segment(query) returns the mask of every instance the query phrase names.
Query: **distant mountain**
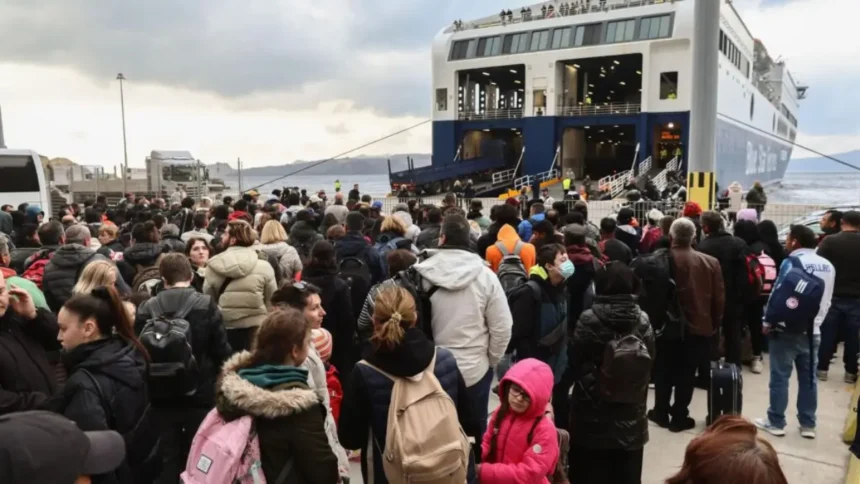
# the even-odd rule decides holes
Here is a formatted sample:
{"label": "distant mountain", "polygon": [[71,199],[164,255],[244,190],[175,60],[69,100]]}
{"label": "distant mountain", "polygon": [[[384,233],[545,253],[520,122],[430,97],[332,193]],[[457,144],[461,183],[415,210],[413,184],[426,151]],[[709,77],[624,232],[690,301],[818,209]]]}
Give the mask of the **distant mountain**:
{"label": "distant mountain", "polygon": [[836,172],[860,172],[860,150],[856,150],[850,152],[831,155],[835,158],[858,168],[856,169],[852,168],[823,157],[795,159],[790,162],[786,173]]}
{"label": "distant mountain", "polygon": [[[391,171],[401,171],[407,169],[407,156],[412,158],[416,168],[430,165],[431,154],[397,154],[388,156],[363,156],[333,160],[325,162],[301,172],[302,175],[349,175],[382,174],[388,173],[388,160],[391,160]],[[292,163],[280,165],[249,168],[243,168],[243,176],[282,176],[310,166],[319,161],[297,161]],[[209,166],[210,176],[217,178],[234,177],[238,171],[225,163],[216,163]]]}

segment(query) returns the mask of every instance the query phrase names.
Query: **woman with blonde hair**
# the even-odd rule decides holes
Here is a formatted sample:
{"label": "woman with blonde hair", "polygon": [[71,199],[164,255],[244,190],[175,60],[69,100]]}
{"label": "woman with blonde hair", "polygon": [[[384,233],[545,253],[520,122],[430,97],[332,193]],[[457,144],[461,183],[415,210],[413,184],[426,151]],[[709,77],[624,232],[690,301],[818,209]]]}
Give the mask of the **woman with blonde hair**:
{"label": "woman with blonde hair", "polygon": [[260,239],[260,250],[269,256],[273,256],[277,259],[282,270],[285,279],[292,279],[303,270],[302,262],[296,249],[287,243],[287,235],[282,225],[278,221],[272,220],[268,220],[262,227]]}
{"label": "woman with blonde hair", "polygon": [[383,259],[389,251],[401,249],[409,250],[415,254],[419,254],[419,251],[412,241],[406,238],[407,228],[406,224],[398,217],[390,216],[383,219],[380,228],[380,233],[376,238],[376,250]]}
{"label": "woman with blonde hair", "polygon": [[[116,282],[119,276],[118,268],[112,262],[103,260],[99,260],[86,265],[72,291],[72,295],[81,294],[91,294],[94,289],[100,287],[107,287],[116,288]],[[133,320],[136,310],[135,305],[127,301],[123,301],[123,305]]]}
{"label": "woman with blonde hair", "polygon": [[[370,340],[371,344],[365,347],[362,362],[356,365],[350,376],[350,382],[344,385],[345,391],[338,428],[338,434],[341,444],[348,449],[362,449],[362,477],[367,483],[369,474],[375,475],[375,483],[385,483],[381,457],[375,448],[370,454],[367,448],[370,434],[375,442],[385,442],[388,406],[380,402],[390,402],[394,382],[387,374],[395,378],[413,378],[421,374],[435,362],[432,372],[457,407],[459,421],[466,434],[479,440],[478,416],[474,415],[464,382],[451,351],[437,346],[416,326],[417,316],[415,301],[408,291],[398,286],[391,286],[381,290],[375,301],[373,317],[373,335]],[[373,462],[368,462],[368,455],[373,455]]]}

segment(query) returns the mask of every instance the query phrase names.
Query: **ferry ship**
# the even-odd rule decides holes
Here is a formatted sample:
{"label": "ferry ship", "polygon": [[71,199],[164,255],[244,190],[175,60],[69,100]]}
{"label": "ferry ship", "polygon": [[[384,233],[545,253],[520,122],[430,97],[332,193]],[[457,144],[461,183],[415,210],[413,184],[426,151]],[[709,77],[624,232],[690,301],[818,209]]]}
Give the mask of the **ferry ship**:
{"label": "ferry ship", "polygon": [[[582,0],[571,2],[550,1],[504,11],[485,18],[469,21],[457,20],[436,35],[432,48],[433,104],[432,165],[390,174],[394,190],[402,185],[426,192],[443,191],[452,179],[475,179],[485,187],[521,187],[566,176],[618,183],[619,188],[635,174],[646,173],[663,183],[667,169],[685,171],[690,132],[691,94],[693,61],[694,0]],[[764,184],[780,181],[790,160],[798,123],[798,104],[808,89],[794,81],[784,62],[770,57],[763,43],[750,32],[730,0],[721,0],[720,13],[717,145],[715,176],[720,188],[737,181],[747,190],[756,180]]]}

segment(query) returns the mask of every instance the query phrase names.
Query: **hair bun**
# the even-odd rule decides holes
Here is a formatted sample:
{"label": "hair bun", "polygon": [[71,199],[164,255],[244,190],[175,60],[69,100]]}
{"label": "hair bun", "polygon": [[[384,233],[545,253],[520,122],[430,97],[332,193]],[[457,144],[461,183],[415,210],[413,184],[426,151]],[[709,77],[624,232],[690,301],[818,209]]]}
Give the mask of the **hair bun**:
{"label": "hair bun", "polygon": [[399,312],[395,311],[390,317],[389,321],[399,325],[402,320],[402,316]]}

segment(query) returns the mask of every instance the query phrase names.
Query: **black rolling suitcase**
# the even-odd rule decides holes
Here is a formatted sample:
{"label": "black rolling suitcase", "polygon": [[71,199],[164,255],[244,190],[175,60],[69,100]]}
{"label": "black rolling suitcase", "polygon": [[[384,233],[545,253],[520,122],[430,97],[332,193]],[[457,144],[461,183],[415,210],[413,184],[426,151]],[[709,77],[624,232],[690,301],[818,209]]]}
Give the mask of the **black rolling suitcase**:
{"label": "black rolling suitcase", "polygon": [[707,425],[711,424],[722,415],[740,415],[742,411],[742,400],[743,380],[741,370],[737,365],[731,363],[713,362],[711,366],[710,377],[710,384],[707,395],[708,409]]}

